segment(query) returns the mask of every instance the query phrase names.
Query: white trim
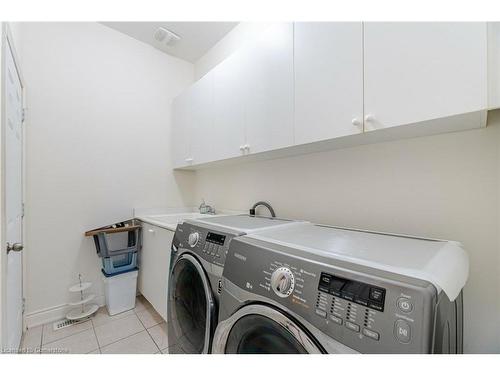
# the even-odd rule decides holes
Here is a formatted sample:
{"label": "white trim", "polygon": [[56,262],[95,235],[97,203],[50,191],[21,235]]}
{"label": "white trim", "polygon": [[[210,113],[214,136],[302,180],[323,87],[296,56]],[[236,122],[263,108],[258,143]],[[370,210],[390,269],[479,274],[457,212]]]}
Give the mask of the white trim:
{"label": "white trim", "polygon": [[172,168],[175,170],[198,170],[215,167],[221,167],[231,165],[242,165],[245,163],[293,157],[312,153],[329,151],[376,143],[395,141],[405,139],[421,137],[452,132],[464,131],[481,128],[486,126],[487,114],[487,109],[483,110],[472,112],[441,118],[433,119],[411,124],[386,128],[372,131],[298,145],[294,145],[278,149],[261,152],[244,156],[238,156],[230,158],[187,166],[177,167]]}
{"label": "white trim", "polygon": [[[64,319],[67,313],[72,307],[66,304],[62,304],[64,305],[59,305],[29,313],[25,314],[25,320],[26,328],[32,328],[43,324],[50,323],[54,322],[61,319]],[[105,299],[104,294],[96,297],[93,303],[95,303],[100,307],[105,306]]]}
{"label": "white trim", "polygon": [[[20,80],[21,86],[24,90],[25,86],[25,83],[21,68],[19,56],[16,49],[10,27],[8,23],[6,23],[5,26],[5,34],[8,41],[9,45],[17,71]],[[24,104],[24,99],[23,102]]]}

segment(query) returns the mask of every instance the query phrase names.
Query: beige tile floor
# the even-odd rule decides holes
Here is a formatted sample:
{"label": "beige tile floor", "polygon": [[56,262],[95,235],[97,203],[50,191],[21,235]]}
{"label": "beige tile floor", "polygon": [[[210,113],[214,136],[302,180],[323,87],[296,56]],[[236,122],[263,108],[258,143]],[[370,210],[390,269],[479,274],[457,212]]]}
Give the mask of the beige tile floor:
{"label": "beige tile floor", "polygon": [[135,309],[113,316],[109,316],[105,307],[99,309],[91,319],[75,325],[54,331],[52,322],[41,326],[31,328],[24,334],[21,345],[24,353],[37,353],[106,354],[145,354],[168,353],[167,326],[161,317],[143,297],[138,296]]}

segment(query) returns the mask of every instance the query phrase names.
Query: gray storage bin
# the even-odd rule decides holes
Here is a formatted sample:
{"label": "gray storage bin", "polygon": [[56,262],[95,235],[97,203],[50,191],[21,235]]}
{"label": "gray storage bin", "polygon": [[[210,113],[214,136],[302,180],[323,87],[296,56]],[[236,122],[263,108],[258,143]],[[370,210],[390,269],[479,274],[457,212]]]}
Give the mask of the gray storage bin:
{"label": "gray storage bin", "polygon": [[141,226],[134,220],[129,220],[127,221],[118,223],[113,225],[95,229],[85,233],[86,236],[93,236],[94,241],[97,253],[99,257],[107,258],[128,253],[136,252],[140,249],[141,243]]}

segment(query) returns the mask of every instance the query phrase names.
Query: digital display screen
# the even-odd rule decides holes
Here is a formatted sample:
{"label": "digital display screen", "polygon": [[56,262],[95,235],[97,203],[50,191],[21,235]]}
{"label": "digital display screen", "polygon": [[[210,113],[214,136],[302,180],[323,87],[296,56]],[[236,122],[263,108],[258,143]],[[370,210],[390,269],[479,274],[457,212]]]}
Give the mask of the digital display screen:
{"label": "digital display screen", "polygon": [[224,245],[224,243],[226,236],[210,232],[208,232],[206,239],[207,242],[213,243],[219,245]]}
{"label": "digital display screen", "polygon": [[382,288],[355,281],[342,278],[326,273],[321,273],[318,290],[344,299],[380,311],[384,311],[385,294],[386,290]]}

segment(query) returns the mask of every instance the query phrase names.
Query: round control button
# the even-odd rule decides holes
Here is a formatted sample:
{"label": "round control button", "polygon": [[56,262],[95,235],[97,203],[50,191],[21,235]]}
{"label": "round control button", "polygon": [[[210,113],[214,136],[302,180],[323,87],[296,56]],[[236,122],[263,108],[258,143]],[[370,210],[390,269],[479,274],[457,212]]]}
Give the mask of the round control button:
{"label": "round control button", "polygon": [[404,313],[410,313],[413,309],[413,304],[406,298],[399,298],[397,301],[397,305],[400,311]]}
{"label": "round control button", "polygon": [[289,296],[293,292],[295,284],[294,276],[291,270],[285,267],[281,267],[276,269],[271,276],[271,287],[276,294],[280,297],[285,298]]}
{"label": "round control button", "polygon": [[397,339],[402,343],[409,343],[411,339],[411,329],[410,325],[404,320],[400,319],[395,322],[394,329],[394,334]]}
{"label": "round control button", "polygon": [[192,247],[196,246],[199,240],[199,233],[195,232],[194,232],[190,234],[188,238],[188,244]]}

